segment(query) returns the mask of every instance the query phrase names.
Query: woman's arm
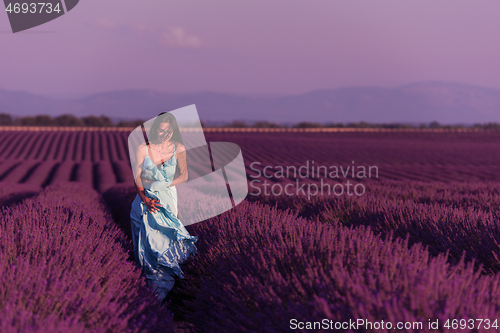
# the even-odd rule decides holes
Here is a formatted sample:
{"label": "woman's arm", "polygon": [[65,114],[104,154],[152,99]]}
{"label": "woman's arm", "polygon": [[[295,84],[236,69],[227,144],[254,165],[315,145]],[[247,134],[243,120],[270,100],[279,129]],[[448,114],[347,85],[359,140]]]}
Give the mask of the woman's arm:
{"label": "woman's arm", "polygon": [[187,161],[186,156],[186,150],[184,145],[180,143],[179,143],[177,149],[176,147],[176,152],[179,170],[180,170],[180,174],[177,178],[173,179],[171,184],[168,186],[175,186],[187,181],[188,177]]}
{"label": "woman's arm", "polygon": [[158,211],[161,206],[156,200],[148,198],[145,194],[144,186],[142,182],[142,166],[145,158],[147,154],[147,145],[143,144],[139,146],[136,155],[136,164],[134,168],[134,173],[136,176],[134,183],[137,191],[141,199],[146,205],[151,213]]}
{"label": "woman's arm", "polygon": [[136,154],[136,163],[134,167],[133,174],[135,175],[135,179],[134,181],[136,189],[139,195],[144,202],[145,194],[144,188],[141,177],[142,175],[142,167],[147,151],[145,151],[145,147],[147,149],[146,145],[145,144],[141,144],[138,148]]}

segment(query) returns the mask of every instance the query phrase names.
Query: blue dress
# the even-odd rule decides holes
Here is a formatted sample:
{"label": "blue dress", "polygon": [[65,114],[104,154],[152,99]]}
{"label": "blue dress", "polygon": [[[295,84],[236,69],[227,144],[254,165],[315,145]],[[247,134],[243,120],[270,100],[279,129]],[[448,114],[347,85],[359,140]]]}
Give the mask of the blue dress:
{"label": "blue dress", "polygon": [[192,255],[197,254],[197,249],[194,243],[199,239],[195,236],[191,236],[177,217],[177,191],[175,186],[167,187],[173,181],[177,163],[174,145],[174,152],[172,158],[158,167],[149,156],[149,149],[143,163],[142,176],[153,183],[143,182],[146,197],[157,199],[161,205],[158,212],[151,213],[138,194],[132,204],[130,214],[134,253],[136,264],[142,267],[142,271],[146,278],[149,286],[154,289],[159,300],[163,300],[172,288],[175,282],[175,275],[184,280],[184,276],[179,264],[184,262]]}

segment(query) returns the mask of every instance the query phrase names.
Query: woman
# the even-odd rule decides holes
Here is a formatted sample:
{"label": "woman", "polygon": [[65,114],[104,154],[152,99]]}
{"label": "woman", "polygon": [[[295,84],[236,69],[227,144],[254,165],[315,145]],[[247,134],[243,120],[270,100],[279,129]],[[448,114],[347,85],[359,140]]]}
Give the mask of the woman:
{"label": "woman", "polygon": [[[186,150],[179,131],[175,117],[169,113],[161,113],[154,121],[149,134],[149,142],[138,147],[136,156],[135,185],[138,193],[132,204],[130,216],[135,259],[147,279],[148,285],[154,289],[159,300],[164,300],[175,283],[175,277],[184,278],[182,271],[179,264],[198,252],[194,243],[199,239],[195,236],[191,236],[177,217],[177,192],[175,186],[186,181],[188,177],[186,158]],[[180,175],[174,179],[176,168],[178,166]]]}

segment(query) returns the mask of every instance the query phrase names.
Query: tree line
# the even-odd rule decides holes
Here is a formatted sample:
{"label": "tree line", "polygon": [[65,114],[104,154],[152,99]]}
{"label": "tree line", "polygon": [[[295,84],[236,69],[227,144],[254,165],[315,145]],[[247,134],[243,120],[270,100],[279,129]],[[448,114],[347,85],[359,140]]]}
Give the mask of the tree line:
{"label": "tree line", "polygon": [[251,125],[243,121],[234,121],[222,127],[237,127],[242,128],[246,127],[263,128],[442,128],[446,129],[465,128],[491,129],[500,130],[500,124],[494,122],[484,123],[477,123],[470,126],[462,125],[454,125],[440,124],[439,122],[435,121],[428,123],[421,123],[417,125],[396,123],[370,123],[362,121],[358,122],[338,123],[329,122],[331,123],[302,122],[292,125],[279,125],[281,124],[265,121],[260,121],[256,122]]}
{"label": "tree line", "polygon": [[[362,121],[359,122],[337,123],[300,122],[295,124],[289,125],[266,121],[258,121],[250,124],[244,121],[234,121],[221,125],[213,127],[221,127],[244,128],[248,127],[255,128],[356,128],[444,128],[448,129],[459,128],[471,128],[500,130],[500,124],[494,122],[484,123],[477,123],[470,126],[462,125],[445,125],[435,121],[428,123],[422,123],[417,125],[396,123],[370,123]],[[131,120],[122,120],[115,123],[108,117],[104,115],[98,116],[89,116],[79,117],[69,114],[65,114],[54,117],[47,115],[24,116],[13,118],[10,114],[4,113],[0,113],[0,126],[51,126],[74,127],[137,127],[144,123],[143,119]],[[210,127],[203,121],[201,121],[201,127]]]}
{"label": "tree line", "polygon": [[4,113],[0,113],[0,126],[51,126],[74,127],[136,127],[143,123],[143,120],[125,121],[119,121],[118,123],[114,123],[110,118],[104,115],[98,116],[85,116],[80,118],[70,114],[66,114],[54,117],[47,115],[24,116],[18,117],[14,119],[10,114]]}

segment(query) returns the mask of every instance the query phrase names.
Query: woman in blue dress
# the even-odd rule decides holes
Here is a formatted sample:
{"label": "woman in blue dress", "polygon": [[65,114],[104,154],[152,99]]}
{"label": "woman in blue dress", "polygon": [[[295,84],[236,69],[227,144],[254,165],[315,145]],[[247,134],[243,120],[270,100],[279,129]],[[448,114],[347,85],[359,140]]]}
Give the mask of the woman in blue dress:
{"label": "woman in blue dress", "polygon": [[[175,283],[175,276],[184,279],[183,273],[179,265],[198,252],[194,243],[199,239],[195,236],[191,236],[177,216],[177,191],[175,186],[186,181],[188,177],[185,147],[183,143],[175,117],[169,113],[161,113],[154,121],[149,134],[149,142],[139,146],[136,155],[135,185],[138,193],[132,204],[130,216],[134,253],[136,264],[141,267],[149,286],[152,287],[160,301],[164,300]],[[177,167],[180,175],[174,179]]]}

